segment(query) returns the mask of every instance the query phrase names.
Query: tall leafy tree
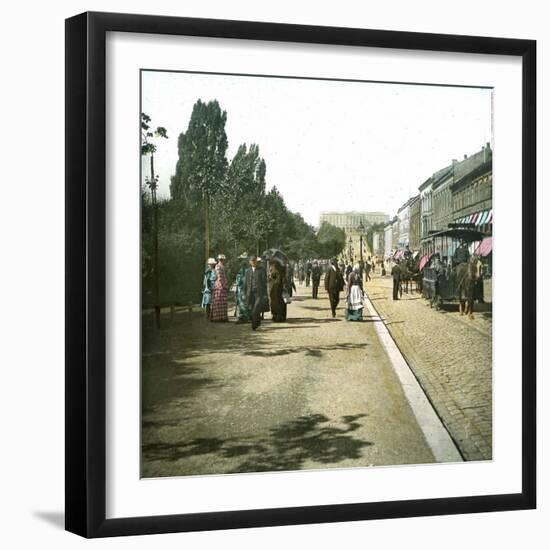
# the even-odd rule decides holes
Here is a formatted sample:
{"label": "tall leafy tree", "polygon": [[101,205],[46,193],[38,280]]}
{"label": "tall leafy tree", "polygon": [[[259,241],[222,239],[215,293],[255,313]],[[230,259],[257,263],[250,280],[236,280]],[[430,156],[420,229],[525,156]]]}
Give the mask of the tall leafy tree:
{"label": "tall leafy tree", "polygon": [[327,258],[337,256],[344,248],[346,241],[346,236],[344,230],[336,227],[329,223],[323,222],[318,232],[317,237],[323,256]]}
{"label": "tall leafy tree", "polygon": [[246,145],[241,143],[228,168],[222,192],[217,198],[219,202],[218,206],[220,231],[220,241],[231,239],[238,246],[243,246],[248,250],[258,250],[260,240],[264,239],[273,223],[272,217],[266,207],[265,189],[266,185],[266,163],[260,156],[257,144]]}
{"label": "tall leafy tree", "polygon": [[227,166],[226,152],[228,143],[225,128],[227,116],[216,100],[206,103],[199,99],[194,105],[187,131],[178,137],[178,158],[175,174],[172,178],[170,188],[171,196],[183,204],[187,215],[195,211],[197,205],[201,205],[204,233],[205,257],[210,256],[210,207],[211,197],[222,189],[226,174]]}

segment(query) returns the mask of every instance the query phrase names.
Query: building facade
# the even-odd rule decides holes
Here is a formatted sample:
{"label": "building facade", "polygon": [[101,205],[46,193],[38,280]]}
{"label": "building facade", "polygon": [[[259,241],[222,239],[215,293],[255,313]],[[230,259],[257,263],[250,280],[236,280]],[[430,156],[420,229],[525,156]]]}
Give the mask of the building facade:
{"label": "building facade", "polygon": [[393,243],[393,223],[388,223],[384,228],[384,256],[389,257],[393,251],[392,249]]}
{"label": "building facade", "polygon": [[416,251],[420,249],[421,237],[421,206],[420,195],[418,195],[412,199],[411,199],[409,207],[409,243],[410,249]]}
{"label": "building facade", "polygon": [[433,222],[432,218],[433,210],[432,212],[433,204],[433,192],[432,188],[433,184],[433,177],[431,177],[424,181],[419,188],[420,196],[420,215],[421,219],[420,221],[421,225],[420,232],[420,241],[426,238],[433,227]]}
{"label": "building facade", "polygon": [[399,247],[400,229],[400,221],[398,216],[396,216],[393,221],[392,224],[392,251],[396,251]]}
{"label": "building facade", "polygon": [[433,178],[432,191],[432,230],[439,231],[447,229],[448,224],[453,221],[452,202],[452,197],[451,186],[453,182],[453,168],[457,161],[453,159],[453,164],[435,174]]}
{"label": "building facade", "polygon": [[478,159],[472,170],[462,174],[461,178],[456,178],[451,188],[453,199],[453,209],[454,223],[472,223],[482,232],[492,235],[492,223],[493,219],[492,202],[492,152],[488,143],[478,155]]}
{"label": "building facade", "polygon": [[359,230],[361,226],[365,229],[374,224],[381,223],[387,223],[389,219],[389,215],[379,212],[324,212],[320,214],[320,226],[324,221],[334,226],[343,229],[347,232],[351,230]]}

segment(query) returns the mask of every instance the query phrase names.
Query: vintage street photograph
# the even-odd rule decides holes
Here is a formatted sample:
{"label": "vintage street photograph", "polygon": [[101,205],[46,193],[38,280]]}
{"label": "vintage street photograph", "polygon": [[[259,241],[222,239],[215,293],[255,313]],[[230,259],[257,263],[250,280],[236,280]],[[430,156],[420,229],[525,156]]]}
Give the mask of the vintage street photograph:
{"label": "vintage street photograph", "polygon": [[141,153],[141,477],[148,478],[486,461],[492,459],[492,383],[493,179],[493,89],[484,87],[149,70],[141,70],[140,149]]}

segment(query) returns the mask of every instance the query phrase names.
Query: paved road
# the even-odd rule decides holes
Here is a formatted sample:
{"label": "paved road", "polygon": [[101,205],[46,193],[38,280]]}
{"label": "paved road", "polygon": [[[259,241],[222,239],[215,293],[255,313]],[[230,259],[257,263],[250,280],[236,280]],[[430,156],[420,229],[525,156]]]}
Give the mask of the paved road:
{"label": "paved road", "polygon": [[485,296],[487,304],[475,305],[475,320],[459,315],[457,304],[446,304],[441,312],[430,309],[428,302],[416,293],[404,294],[400,301],[393,301],[391,293],[391,278],[375,276],[366,286],[370,299],[380,315],[386,320],[387,327],[466,460],[486,460],[492,458],[492,311],[490,281],[486,281]]}
{"label": "paved road", "polygon": [[309,297],[310,288],[298,287],[298,295],[288,309],[289,319],[285,324],[266,321],[256,333],[249,326],[234,323],[210,324],[197,312],[180,311],[160,332],[145,327],[143,351],[143,448],[142,473],[144,477],[259,471],[291,470],[433,462],[434,458],[374,330],[374,322],[352,323],[344,321],[341,307],[336,319],[331,318],[327,296],[322,289],[317,301]]}

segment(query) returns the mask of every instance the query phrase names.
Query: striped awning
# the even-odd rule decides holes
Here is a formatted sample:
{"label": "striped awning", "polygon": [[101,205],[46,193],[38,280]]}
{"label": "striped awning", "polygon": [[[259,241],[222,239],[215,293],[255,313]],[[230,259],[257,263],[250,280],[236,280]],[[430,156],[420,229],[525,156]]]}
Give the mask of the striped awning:
{"label": "striped awning", "polygon": [[493,209],[488,209],[486,210],[480,211],[458,219],[457,218],[456,223],[467,224],[473,224],[479,226],[492,223],[493,217]]}
{"label": "striped awning", "polygon": [[492,237],[485,237],[474,252],[474,255],[484,257],[488,255],[492,252]]}
{"label": "striped awning", "polygon": [[428,254],[422,257],[419,263],[419,271],[422,271],[432,255]]}

